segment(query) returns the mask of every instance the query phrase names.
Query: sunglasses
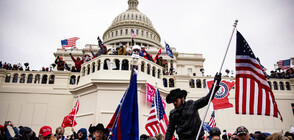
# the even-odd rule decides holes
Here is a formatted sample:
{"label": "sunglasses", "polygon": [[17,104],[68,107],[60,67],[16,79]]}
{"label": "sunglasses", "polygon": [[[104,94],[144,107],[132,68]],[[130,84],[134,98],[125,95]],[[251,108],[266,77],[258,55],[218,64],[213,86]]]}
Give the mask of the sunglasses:
{"label": "sunglasses", "polygon": [[63,135],[63,133],[59,133],[56,135]]}

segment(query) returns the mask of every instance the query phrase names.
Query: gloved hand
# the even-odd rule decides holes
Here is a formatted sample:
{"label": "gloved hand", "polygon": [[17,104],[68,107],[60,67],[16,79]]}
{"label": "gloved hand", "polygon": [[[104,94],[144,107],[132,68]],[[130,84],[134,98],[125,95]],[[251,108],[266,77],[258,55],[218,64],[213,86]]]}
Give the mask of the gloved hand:
{"label": "gloved hand", "polygon": [[69,53],[70,56],[73,54]]}
{"label": "gloved hand", "polygon": [[223,74],[219,73],[216,73],[215,77],[214,78],[214,84],[215,82],[218,86],[220,84],[221,80],[221,75]]}

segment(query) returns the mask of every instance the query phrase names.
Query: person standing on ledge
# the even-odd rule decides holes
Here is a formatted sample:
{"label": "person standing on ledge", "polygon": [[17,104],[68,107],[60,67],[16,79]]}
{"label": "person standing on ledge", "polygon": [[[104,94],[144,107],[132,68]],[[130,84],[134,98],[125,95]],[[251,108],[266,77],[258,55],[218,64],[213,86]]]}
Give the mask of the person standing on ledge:
{"label": "person standing on ledge", "polygon": [[[201,124],[201,120],[199,116],[198,109],[202,108],[208,104],[210,96],[212,93],[212,88],[206,96],[194,101],[193,100],[185,101],[185,99],[187,95],[187,91],[186,90],[182,90],[179,88],[173,90],[172,91],[171,89],[170,94],[167,95],[166,100],[167,103],[173,103],[173,104],[175,108],[174,109],[170,111],[169,120],[169,124],[167,129],[166,132],[165,140],[171,140],[173,136],[175,130],[179,137],[179,140],[195,140],[200,126]],[[221,73],[217,73],[214,78],[214,85],[216,82],[216,86],[213,94],[212,101],[215,94],[218,90],[219,88],[219,84],[221,80]],[[201,140],[204,133],[204,132],[202,128],[199,139]]]}

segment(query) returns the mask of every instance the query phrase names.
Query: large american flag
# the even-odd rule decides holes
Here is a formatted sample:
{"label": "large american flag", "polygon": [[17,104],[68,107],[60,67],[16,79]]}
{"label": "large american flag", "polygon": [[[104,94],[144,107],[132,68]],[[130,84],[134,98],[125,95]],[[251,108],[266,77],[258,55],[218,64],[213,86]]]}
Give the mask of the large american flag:
{"label": "large american flag", "polygon": [[210,119],[208,125],[209,123],[210,128],[216,127],[215,116],[215,111],[213,111],[213,112]]}
{"label": "large american flag", "polygon": [[165,135],[166,134],[166,130],[168,126],[168,120],[165,112],[164,109],[160,95],[158,90],[156,90],[156,91],[150,113],[149,114],[145,128],[151,137],[153,137],[157,134],[161,134]]}
{"label": "large american flag", "polygon": [[76,40],[80,39],[77,37],[72,37],[72,38],[61,40],[62,49],[66,49],[64,48],[69,47],[76,48]]}
{"label": "large american flag", "polygon": [[236,114],[262,115],[269,116],[273,116],[278,118],[282,120],[282,117],[278,109],[277,105],[275,101],[274,95],[268,84],[268,83],[264,75],[260,65],[251,49],[249,45],[241,34],[237,30],[236,60],[236,93],[235,106],[236,104],[235,110]]}

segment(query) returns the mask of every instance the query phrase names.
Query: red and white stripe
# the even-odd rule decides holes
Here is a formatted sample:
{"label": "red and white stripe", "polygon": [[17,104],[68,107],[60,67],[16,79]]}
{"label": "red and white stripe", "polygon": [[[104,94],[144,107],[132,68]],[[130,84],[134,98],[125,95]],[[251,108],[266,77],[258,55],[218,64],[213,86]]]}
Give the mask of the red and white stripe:
{"label": "red and white stripe", "polygon": [[209,121],[209,124],[208,124],[211,128],[216,127],[216,123],[214,117],[211,117]]}
{"label": "red and white stripe", "polygon": [[64,48],[68,47],[76,48],[76,40],[80,39],[77,37],[73,37],[68,39],[67,38],[68,44],[69,45],[66,45],[62,46],[62,49],[66,49]]}
{"label": "red and white stripe", "polygon": [[267,81],[257,60],[248,56],[244,55],[236,55],[236,106],[235,110],[236,114],[260,115],[271,116],[277,117],[282,120],[281,114],[278,110],[272,90],[271,90]]}
{"label": "red and white stripe", "polygon": [[159,121],[157,116],[156,107],[157,106],[152,106],[151,110],[149,114],[145,128],[151,137],[153,137],[157,134],[161,134],[165,135],[166,134],[166,130],[168,126],[168,120],[166,114],[163,114],[163,119]]}

